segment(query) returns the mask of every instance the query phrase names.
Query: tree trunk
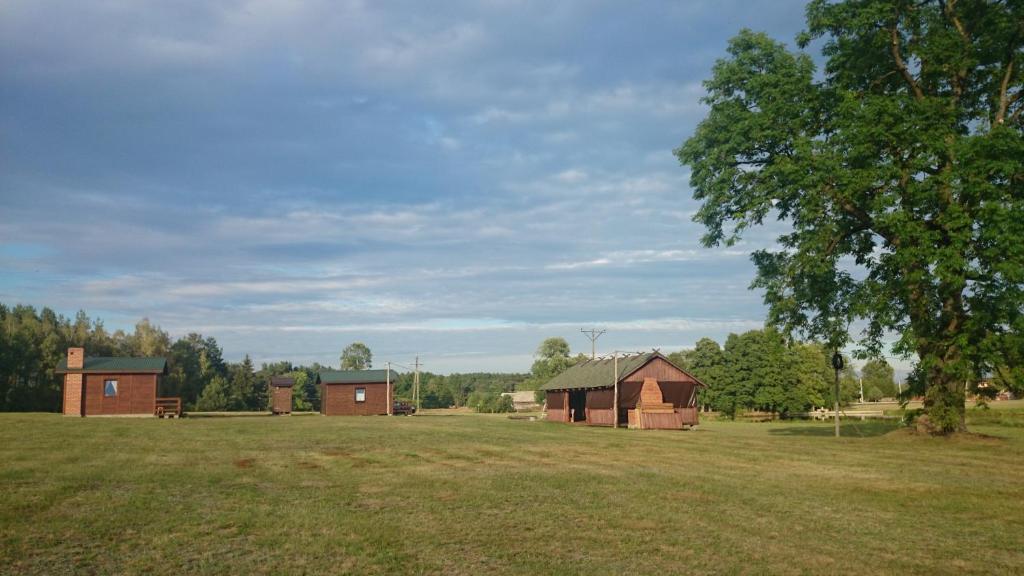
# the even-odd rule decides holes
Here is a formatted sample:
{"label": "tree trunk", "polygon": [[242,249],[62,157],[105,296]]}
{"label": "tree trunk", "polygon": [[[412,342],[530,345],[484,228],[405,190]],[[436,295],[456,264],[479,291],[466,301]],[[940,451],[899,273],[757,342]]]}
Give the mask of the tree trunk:
{"label": "tree trunk", "polygon": [[963,380],[956,376],[946,373],[941,366],[936,366],[930,371],[924,403],[925,412],[928,418],[926,426],[931,433],[944,435],[966,430],[965,417],[966,388]]}

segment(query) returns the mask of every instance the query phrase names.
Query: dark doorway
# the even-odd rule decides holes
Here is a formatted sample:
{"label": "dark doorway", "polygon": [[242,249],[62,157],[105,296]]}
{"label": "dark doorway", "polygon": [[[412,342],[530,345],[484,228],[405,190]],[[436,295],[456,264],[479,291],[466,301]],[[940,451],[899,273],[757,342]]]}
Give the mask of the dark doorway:
{"label": "dark doorway", "polygon": [[569,403],[571,417],[573,422],[585,421],[586,417],[585,413],[586,403],[586,390],[571,390],[569,393]]}

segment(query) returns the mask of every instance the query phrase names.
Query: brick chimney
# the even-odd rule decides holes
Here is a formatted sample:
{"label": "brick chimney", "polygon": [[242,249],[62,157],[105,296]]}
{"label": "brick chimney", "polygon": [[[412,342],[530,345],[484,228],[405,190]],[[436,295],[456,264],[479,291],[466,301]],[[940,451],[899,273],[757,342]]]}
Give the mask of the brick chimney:
{"label": "brick chimney", "polygon": [[67,369],[82,369],[84,366],[84,348],[78,347],[73,347],[68,349],[67,354]]}

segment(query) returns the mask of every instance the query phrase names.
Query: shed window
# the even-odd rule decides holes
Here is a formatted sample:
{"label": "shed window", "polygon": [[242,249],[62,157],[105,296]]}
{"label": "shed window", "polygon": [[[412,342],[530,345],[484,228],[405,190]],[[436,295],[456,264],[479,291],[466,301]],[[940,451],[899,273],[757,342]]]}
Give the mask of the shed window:
{"label": "shed window", "polygon": [[366,388],[355,388],[355,402],[365,402],[365,396]]}
{"label": "shed window", "polygon": [[112,397],[117,395],[118,380],[105,380],[104,385],[104,396]]}

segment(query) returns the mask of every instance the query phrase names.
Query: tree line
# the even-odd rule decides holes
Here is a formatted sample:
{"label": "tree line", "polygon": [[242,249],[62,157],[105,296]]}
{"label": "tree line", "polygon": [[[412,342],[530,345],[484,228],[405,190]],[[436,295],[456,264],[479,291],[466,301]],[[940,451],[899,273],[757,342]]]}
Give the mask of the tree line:
{"label": "tree line", "polygon": [[[693,349],[669,354],[670,359],[709,386],[699,393],[700,405],[732,417],[743,411],[759,411],[782,415],[801,413],[820,407],[832,407],[835,372],[831,364],[832,351],[819,343],[790,342],[778,331],[771,327],[728,336],[723,346],[709,338],[700,339]],[[866,363],[858,373],[848,358],[844,358],[844,367],[840,374],[840,404],[846,405],[860,399],[862,389],[864,400],[872,401],[896,397],[898,392],[893,369],[885,360],[875,359]]]}
{"label": "tree line", "polygon": [[[65,356],[69,347],[84,347],[88,356],[165,357],[168,363],[168,374],[160,380],[159,396],[180,397],[186,410],[201,411],[266,411],[270,401],[269,379],[276,376],[289,376],[295,379],[293,390],[293,410],[320,410],[320,390],[316,383],[317,373],[333,367],[316,363],[306,366],[284,361],[256,365],[247,354],[240,362],[225,362],[222,349],[214,338],[193,332],[176,339],[147,319],[140,320],[131,331],[108,331],[101,319],[92,319],[82,310],[71,320],[47,307],[39,309],[25,305],[8,306],[0,303],[0,411],[57,411],[61,410],[62,376],[54,374],[54,369]],[[421,403],[424,408],[483,406],[501,393],[513,390],[527,375],[486,373],[439,375],[423,371],[421,375]],[[372,367],[372,353],[365,344],[356,341],[342,352],[339,363],[340,369],[366,369]],[[397,399],[411,400],[413,375],[405,372],[397,377],[394,392]]]}

